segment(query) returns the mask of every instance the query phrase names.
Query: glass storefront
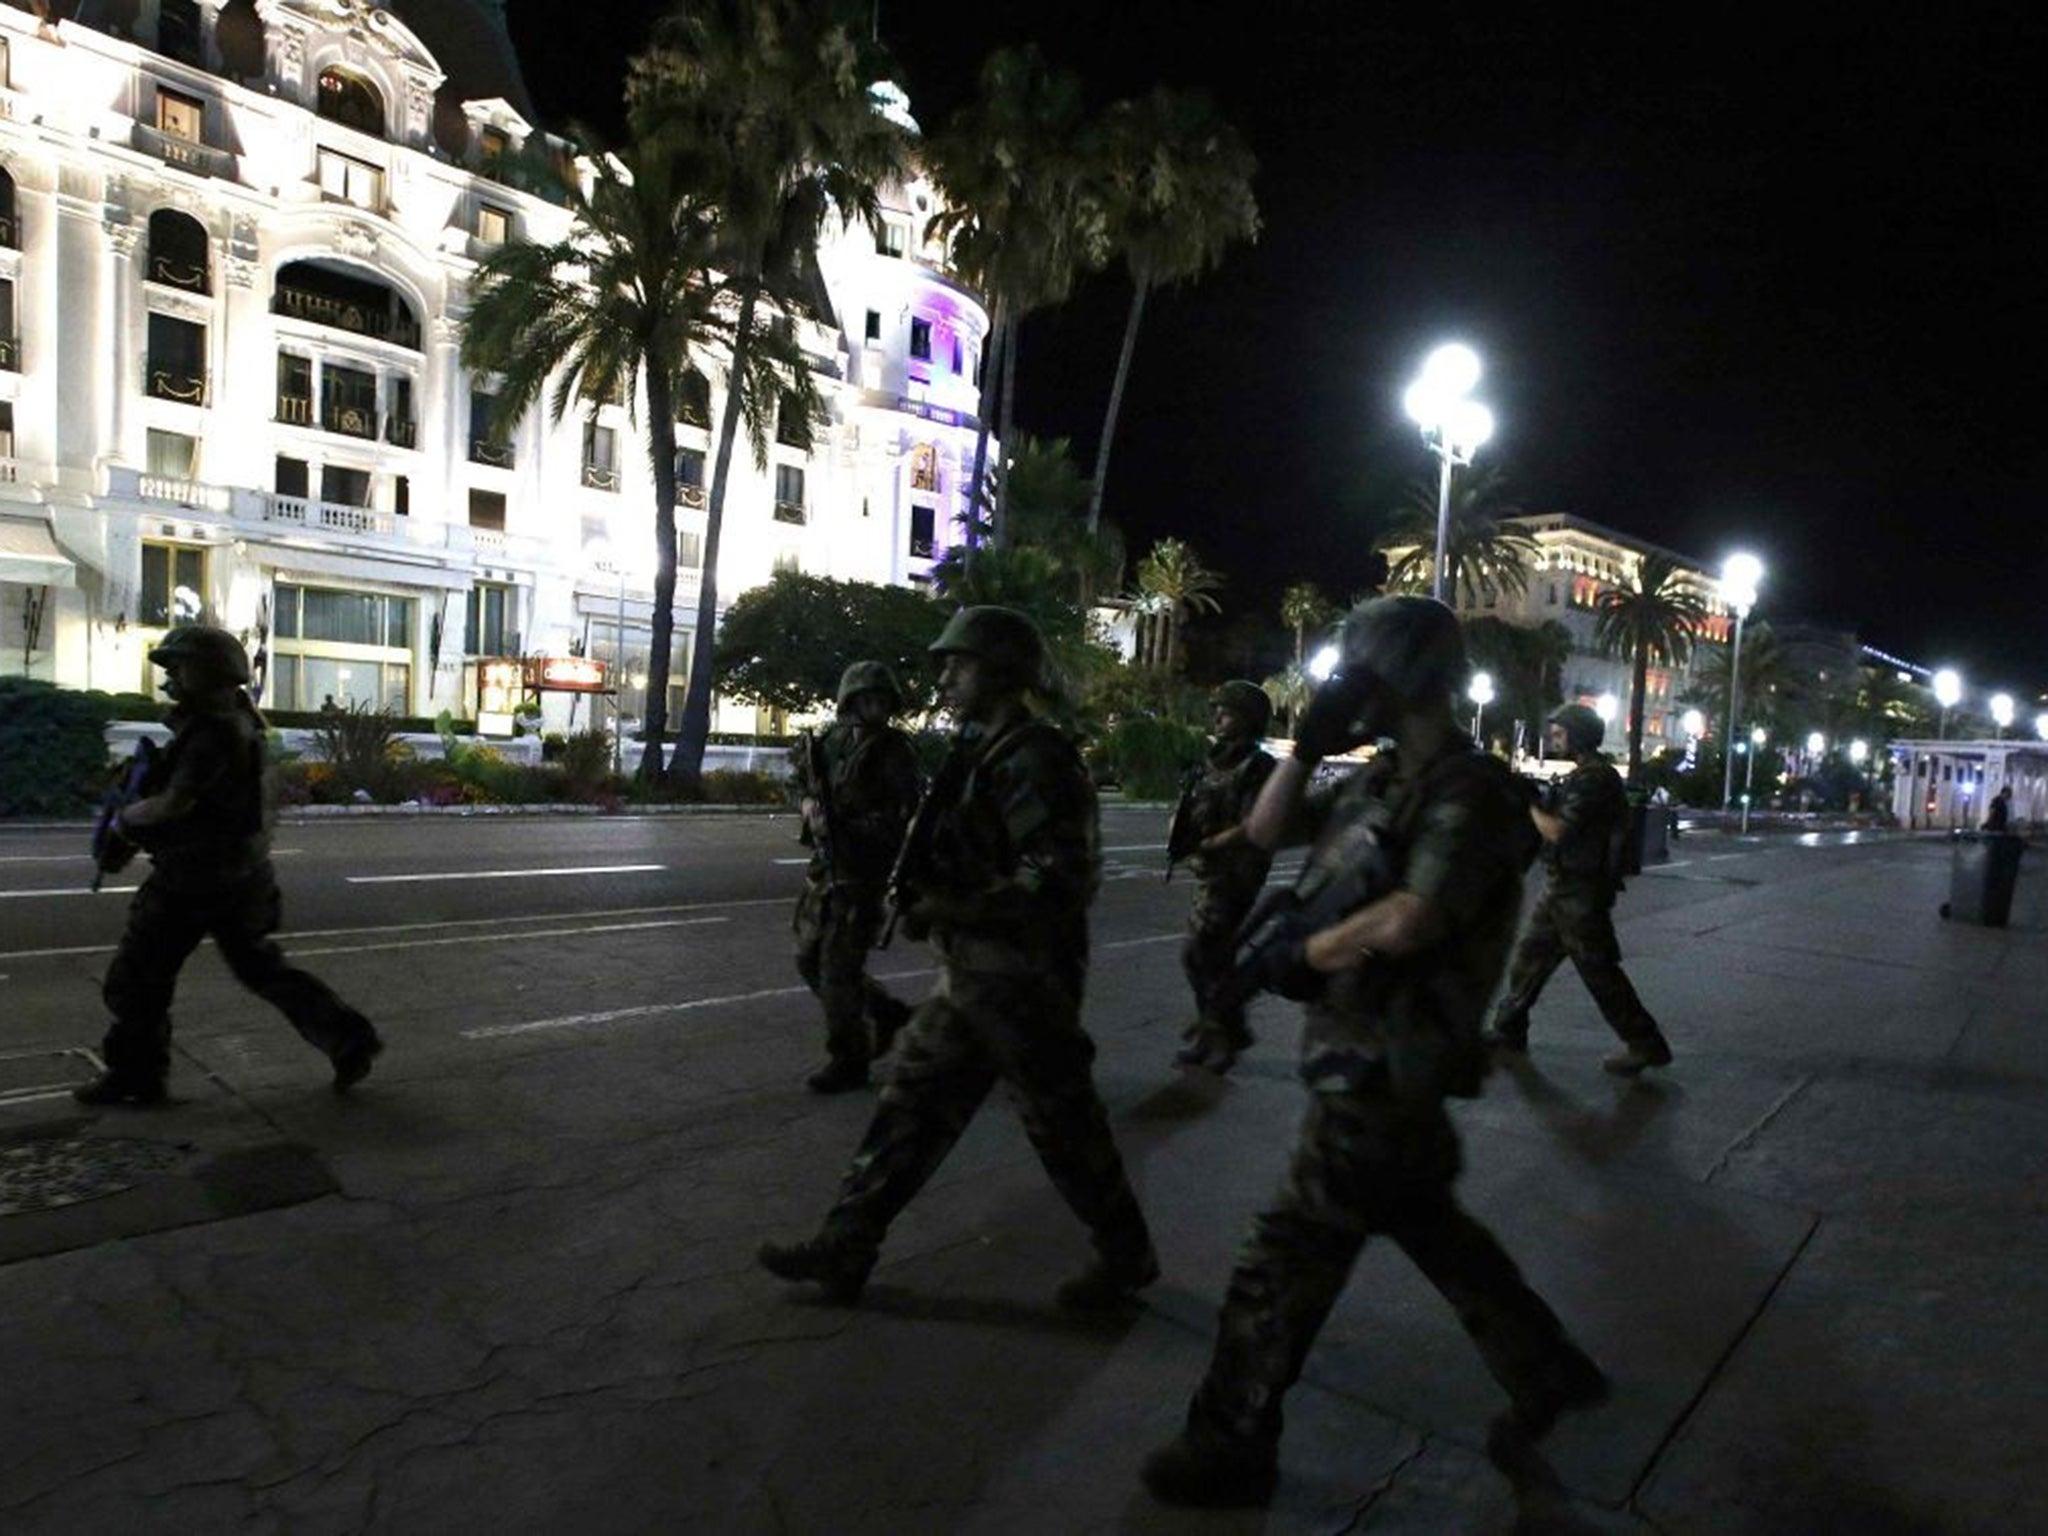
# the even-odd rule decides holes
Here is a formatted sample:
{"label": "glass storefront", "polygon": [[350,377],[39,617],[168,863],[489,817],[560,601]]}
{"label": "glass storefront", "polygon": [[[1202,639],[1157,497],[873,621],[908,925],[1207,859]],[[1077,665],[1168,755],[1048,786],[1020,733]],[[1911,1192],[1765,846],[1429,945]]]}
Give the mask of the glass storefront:
{"label": "glass storefront", "polygon": [[416,599],[381,593],[310,587],[280,581],[275,586],[270,680],[263,703],[270,709],[317,710],[328,704],[387,709],[400,715],[411,713],[412,651]]}

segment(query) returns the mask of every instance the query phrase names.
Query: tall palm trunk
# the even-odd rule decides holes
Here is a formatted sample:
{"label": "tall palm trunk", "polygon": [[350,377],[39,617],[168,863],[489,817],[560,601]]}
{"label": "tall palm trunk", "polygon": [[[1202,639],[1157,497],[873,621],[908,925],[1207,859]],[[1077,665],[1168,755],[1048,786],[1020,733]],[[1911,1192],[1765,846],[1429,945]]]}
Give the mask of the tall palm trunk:
{"label": "tall palm trunk", "polygon": [[970,554],[978,541],[974,529],[980,521],[993,407],[999,388],[1005,332],[1003,300],[998,296],[993,305],[988,349],[982,360],[982,384],[978,409],[978,424],[972,472],[969,484],[969,518],[967,543]]}
{"label": "tall palm trunk", "polygon": [[758,281],[748,283],[740,308],[733,341],[727,392],[722,411],[717,451],[707,505],[707,521],[688,684],[676,751],[670,766],[670,777],[683,788],[694,790],[701,784],[703,758],[709,735],[717,597],[717,573],[725,503],[730,477],[730,466],[741,410],[745,374],[759,292]]}
{"label": "tall palm trunk", "polygon": [[[645,744],[636,777],[647,784],[662,776],[662,739],[667,726],[666,709],[672,649],[674,596],[677,577],[675,430],[670,360],[649,355],[646,359],[648,407],[650,415],[650,451],[655,493],[656,564],[650,627],[650,651],[643,721]],[[614,678],[614,688],[623,688],[623,678]]]}
{"label": "tall palm trunk", "polygon": [[[1015,453],[1014,419],[1016,359],[1020,346],[1020,331],[1015,317],[1006,317],[1004,324],[1006,333],[1003,350],[1003,374],[1000,406],[1001,416],[999,450],[1009,456]],[[1006,519],[1008,476],[1006,472],[998,476],[995,502],[992,514],[991,544],[1000,547],[1006,543]]]}
{"label": "tall palm trunk", "polygon": [[1096,458],[1086,524],[1092,533],[1098,526],[1111,451],[1143,311],[1149,292],[1149,284],[1139,279],[1135,285]]}
{"label": "tall palm trunk", "polygon": [[1628,766],[1630,781],[1634,783],[1641,761],[1641,748],[1644,731],[1648,661],[1648,647],[1639,641],[1635,649],[1632,671],[1632,690],[1628,737]]}

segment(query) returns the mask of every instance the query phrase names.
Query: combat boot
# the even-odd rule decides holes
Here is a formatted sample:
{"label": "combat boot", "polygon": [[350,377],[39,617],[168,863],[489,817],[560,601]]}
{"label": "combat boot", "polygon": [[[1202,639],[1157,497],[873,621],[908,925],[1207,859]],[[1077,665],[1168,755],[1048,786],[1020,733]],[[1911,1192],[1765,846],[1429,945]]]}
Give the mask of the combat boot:
{"label": "combat boot", "polygon": [[1148,1455],[1141,1467],[1141,1478],[1154,1497],[1169,1506],[1207,1508],[1250,1508],[1269,1504],[1277,1483],[1277,1458],[1272,1448],[1251,1442],[1198,1441],[1185,1433]]}
{"label": "combat boot", "polygon": [[835,1058],[806,1078],[806,1085],[811,1092],[826,1095],[856,1090],[868,1086],[869,1070],[865,1062],[849,1058]]}
{"label": "combat boot", "polygon": [[1537,1381],[1514,1394],[1511,1406],[1490,1423],[1485,1450],[1496,1467],[1512,1477],[1529,1469],[1538,1444],[1564,1414],[1592,1409],[1604,1404],[1611,1395],[1611,1382],[1591,1359],[1568,1340],[1561,1340],[1559,1353],[1550,1369]]}
{"label": "combat boot", "polygon": [[1529,1050],[1527,1021],[1519,1022],[1496,1020],[1483,1030],[1481,1036],[1482,1042],[1493,1050],[1517,1054],[1526,1054]]}
{"label": "combat boot", "polygon": [[791,1244],[763,1243],[757,1252],[758,1262],[773,1275],[792,1282],[809,1281],[818,1283],[827,1302],[848,1306],[857,1302],[878,1255],[875,1249],[822,1237]]}
{"label": "combat boot", "polygon": [[1078,1312],[1112,1312],[1136,1305],[1137,1293],[1159,1278],[1160,1269],[1155,1252],[1148,1245],[1140,1256],[1114,1259],[1099,1255],[1079,1274],[1062,1283],[1055,1294],[1056,1304],[1066,1310]]}
{"label": "combat boot", "polygon": [[110,1070],[90,1082],[78,1086],[72,1090],[72,1097],[81,1104],[92,1106],[132,1105],[145,1106],[159,1104],[166,1098],[166,1086],[161,1078],[135,1078]]}
{"label": "combat boot", "polygon": [[1646,1037],[1629,1041],[1625,1050],[1604,1059],[1602,1063],[1604,1071],[1617,1076],[1636,1077],[1648,1068],[1668,1066],[1674,1059],[1670,1046],[1659,1032]]}
{"label": "combat boot", "polygon": [[383,1042],[373,1029],[335,1050],[330,1057],[333,1069],[332,1087],[335,1094],[345,1093],[370,1074],[375,1058],[384,1050]]}

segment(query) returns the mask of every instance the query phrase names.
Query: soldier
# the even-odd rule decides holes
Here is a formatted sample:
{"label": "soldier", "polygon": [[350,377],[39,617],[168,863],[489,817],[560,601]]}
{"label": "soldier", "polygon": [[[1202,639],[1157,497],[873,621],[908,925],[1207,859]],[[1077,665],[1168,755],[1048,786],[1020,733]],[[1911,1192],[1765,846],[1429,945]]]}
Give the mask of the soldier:
{"label": "soldier", "polygon": [[865,973],[866,959],[881,932],[886,880],[920,793],[919,773],[909,736],[889,723],[904,699],[890,670],[880,662],[858,661],[845,668],[838,688],[838,719],[799,759],[801,805],[812,856],[794,918],[798,972],[825,1008],[828,1061],[806,1081],[815,1093],[837,1093],[866,1085],[871,1060],[885,1053],[911,1010]]}
{"label": "soldier", "polygon": [[1090,1229],[1099,1257],[1057,1293],[1061,1305],[1080,1310],[1122,1307],[1159,1274],[1156,1256],[1090,1075],[1095,1046],[1079,1022],[1088,950],[1087,910],[1100,881],[1099,837],[1094,789],[1076,747],[1056,726],[1029,713],[1025,696],[1043,671],[1042,637],[1028,617],[1004,607],[968,607],[955,613],[931,649],[945,659],[940,686],[958,731],[905,844],[893,892],[907,932],[931,939],[944,968],[937,988],[913,1013],[875,1115],[815,1239],[761,1247],[759,1261],[779,1278],[819,1282],[833,1302],[857,1300],[890,1223],[936,1170],[998,1080],[1008,1088],[1038,1154],[1066,1202]]}
{"label": "soldier", "polygon": [[1176,834],[1196,841],[1192,863],[1200,884],[1190,910],[1182,960],[1199,1011],[1176,1061],[1224,1074],[1252,1041],[1243,1004],[1218,996],[1218,985],[1230,970],[1236,934],[1256,900],[1271,864],[1271,853],[1247,843],[1222,837],[1245,820],[1276,763],[1259,745],[1270,721],[1271,703],[1262,689],[1250,681],[1236,680],[1221,685],[1211,696],[1213,737],[1205,766],[1182,801],[1187,826],[1176,825]]}
{"label": "soldier", "polygon": [[1629,812],[1623,781],[1599,752],[1606,725],[1585,705],[1569,704],[1552,713],[1546,730],[1549,751],[1574,760],[1576,769],[1557,784],[1550,807],[1531,806],[1528,812],[1543,840],[1548,881],[1510,962],[1506,987],[1485,1038],[1498,1050],[1526,1054],[1531,1010],[1551,973],[1569,955],[1605,1019],[1626,1048],[1602,1061],[1606,1072],[1631,1077],[1673,1061],[1672,1050],[1621,968],[1621,955],[1611,913],[1620,885],[1618,852]]}
{"label": "soldier", "polygon": [[[1476,1094],[1485,1056],[1478,1030],[1513,934],[1529,837],[1507,769],[1472,747],[1452,711],[1451,692],[1466,672],[1462,640],[1451,610],[1428,598],[1391,596],[1360,605],[1345,624],[1339,672],[1317,692],[1298,729],[1294,757],[1278,766],[1240,835],[1267,849],[1309,841],[1304,887],[1338,878],[1368,858],[1382,859],[1384,894],[1320,931],[1296,933],[1288,946],[1291,970],[1323,979],[1306,1015],[1301,1071],[1311,1099],[1289,1173],[1276,1201],[1257,1217],[1225,1294],[1212,1363],[1189,1407],[1185,1432],[1146,1460],[1143,1478],[1169,1504],[1232,1506],[1265,1503],[1275,1486],[1283,1400],[1368,1236],[1390,1236],[1453,1306],[1512,1405],[1494,1422],[1488,1449],[1508,1467],[1564,1413],[1602,1400],[1608,1385],[1487,1229],[1461,1207],[1453,1191],[1461,1154],[1443,1099]],[[1397,742],[1366,768],[1305,798],[1304,789],[1321,757],[1379,736]]]}
{"label": "soldier", "polygon": [[127,928],[103,982],[103,998],[114,1017],[103,1042],[104,1074],[73,1091],[79,1102],[96,1105],[157,1103],[164,1098],[172,1024],[169,1010],[179,970],[197,945],[209,934],[238,982],[284,1012],[296,1029],[332,1061],[334,1089],[343,1092],[366,1076],[383,1045],[373,1026],[316,978],[290,965],[271,936],[279,925],[281,900],[269,856],[270,811],[265,791],[266,725],[245,690],[252,676],[246,653],[234,636],[218,628],[194,626],[175,630],[148,657],[165,671],[173,738],[140,798],[120,812],[104,863],[118,869],[138,848],[149,853],[153,867],[130,906]]}

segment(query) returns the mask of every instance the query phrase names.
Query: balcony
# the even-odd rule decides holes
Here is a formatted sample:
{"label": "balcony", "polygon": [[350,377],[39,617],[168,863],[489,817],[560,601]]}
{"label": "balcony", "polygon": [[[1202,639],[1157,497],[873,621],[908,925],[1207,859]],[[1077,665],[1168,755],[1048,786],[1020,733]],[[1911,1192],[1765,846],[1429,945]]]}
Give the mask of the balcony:
{"label": "balcony", "polygon": [[276,401],[276,421],[281,424],[297,426],[311,426],[313,418],[313,403],[310,397],[280,393]]}
{"label": "balcony", "polygon": [[401,448],[412,449],[417,447],[418,423],[413,417],[387,413],[385,420],[384,436],[388,443]]}
{"label": "balcony", "polygon": [[806,509],[801,503],[778,501],[774,504],[773,517],[776,522],[801,525],[807,522]]}
{"label": "balcony", "polygon": [[371,509],[299,497],[271,495],[265,514],[266,521],[284,523],[322,531],[389,537],[397,531],[395,515]]}
{"label": "balcony", "polygon": [[150,397],[203,406],[206,402],[206,379],[204,374],[194,374],[182,368],[157,366],[147,365],[146,392]]}
{"label": "balcony", "polygon": [[321,294],[308,289],[281,285],[275,290],[273,313],[389,342],[417,351],[420,346],[419,326],[407,317],[395,317],[387,310],[379,310],[364,302]]}
{"label": "balcony", "polygon": [[181,262],[168,255],[154,254],[149,259],[145,273],[146,281],[205,295],[210,292],[210,274],[204,261],[194,264]]}
{"label": "balcony", "polygon": [[235,157],[227,151],[168,133],[144,123],[135,123],[133,134],[133,147],[145,153],[154,155],[167,165],[196,175],[235,179]]}
{"label": "balcony", "polygon": [[0,371],[13,372],[20,372],[21,345],[18,336],[0,335]]}
{"label": "balcony", "polygon": [[699,511],[707,510],[708,496],[704,486],[678,486],[677,493],[677,504],[682,507]]}
{"label": "balcony", "polygon": [[620,486],[619,472],[614,468],[587,462],[582,465],[581,484],[586,487],[617,493]]}
{"label": "balcony", "polygon": [[365,405],[359,402],[328,400],[322,404],[321,425],[325,430],[343,435],[374,440],[377,434],[377,416],[373,405]]}
{"label": "balcony", "polygon": [[482,437],[473,437],[469,442],[468,456],[471,462],[499,468],[509,468],[514,464],[515,450],[513,444]]}

